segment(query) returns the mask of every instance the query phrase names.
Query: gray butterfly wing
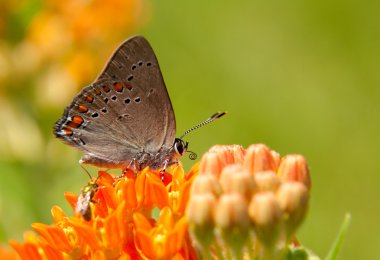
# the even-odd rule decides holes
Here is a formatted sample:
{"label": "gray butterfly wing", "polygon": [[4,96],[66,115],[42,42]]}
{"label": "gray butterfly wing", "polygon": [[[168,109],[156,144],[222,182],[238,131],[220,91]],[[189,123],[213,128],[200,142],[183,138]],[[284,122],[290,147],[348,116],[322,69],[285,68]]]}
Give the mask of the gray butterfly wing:
{"label": "gray butterfly wing", "polygon": [[94,83],[82,90],[65,110],[62,118],[58,120],[54,128],[54,134],[70,145],[74,146],[85,152],[85,156],[81,159],[85,162],[101,166],[116,166],[125,165],[138,154],[146,152],[155,154],[162,148],[168,148],[173,145],[176,131],[174,114],[158,63],[153,51],[148,42],[141,35],[125,41],[113,54],[103,71]]}

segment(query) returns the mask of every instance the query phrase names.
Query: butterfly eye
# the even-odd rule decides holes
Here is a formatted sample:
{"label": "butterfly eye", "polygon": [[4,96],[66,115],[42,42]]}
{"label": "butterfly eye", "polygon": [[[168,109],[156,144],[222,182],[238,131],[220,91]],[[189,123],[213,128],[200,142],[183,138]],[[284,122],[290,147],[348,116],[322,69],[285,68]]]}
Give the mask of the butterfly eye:
{"label": "butterfly eye", "polygon": [[188,143],[185,144],[181,139],[177,138],[176,137],[174,147],[177,154],[181,156],[185,154],[187,150]]}

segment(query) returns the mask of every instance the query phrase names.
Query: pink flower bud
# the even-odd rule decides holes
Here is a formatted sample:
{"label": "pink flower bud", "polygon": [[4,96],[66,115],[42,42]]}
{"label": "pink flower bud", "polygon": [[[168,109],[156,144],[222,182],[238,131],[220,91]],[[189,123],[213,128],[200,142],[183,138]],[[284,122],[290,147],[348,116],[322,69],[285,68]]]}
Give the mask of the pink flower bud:
{"label": "pink flower bud", "polygon": [[204,193],[191,196],[190,200],[188,201],[188,205],[186,209],[186,215],[189,224],[189,228],[191,232],[201,245],[207,248],[213,242],[214,238],[214,223],[213,214],[216,203],[216,199],[214,195],[210,193]]}
{"label": "pink flower bud", "polygon": [[219,182],[215,176],[210,174],[201,174],[197,176],[196,176],[192,184],[190,193],[193,195],[199,194],[210,193],[215,194],[213,195],[218,196],[222,193],[222,189]]}
{"label": "pink flower bud", "polygon": [[284,213],[285,219],[285,224],[286,234],[288,238],[292,238],[291,237],[302,222],[306,214],[308,206],[309,197],[309,193],[305,185],[299,182],[284,182],[279,188],[276,194],[277,201],[278,201],[280,206]]}
{"label": "pink flower bud", "polygon": [[250,222],[248,214],[248,207],[247,203],[245,199],[241,194],[237,193],[228,193],[221,196],[216,206],[214,213],[215,224],[220,232],[222,238],[225,243],[235,255],[241,255],[242,249],[247,240],[250,230]]}
{"label": "pink flower bud", "polygon": [[252,174],[251,174],[239,164],[233,164],[225,167],[222,171],[220,178],[220,183],[224,192],[227,193],[231,193],[235,192],[239,193],[245,197],[247,201],[251,199],[252,196],[256,190],[256,186],[254,178]]}
{"label": "pink flower bud", "polygon": [[219,177],[220,174],[224,165],[223,161],[219,158],[218,153],[214,152],[208,152],[203,155],[203,156],[200,162],[199,171],[200,174],[211,174],[215,176],[215,177]]}
{"label": "pink flower bud", "polygon": [[281,179],[285,182],[286,181],[295,181],[303,183],[306,187],[308,189],[310,189],[311,184],[310,175],[307,163],[305,159],[302,155],[288,155],[284,157],[283,157],[278,170],[278,174]]}
{"label": "pink flower bud", "polygon": [[257,193],[252,199],[250,203],[248,212],[251,219],[254,225],[255,232],[260,241],[268,248],[272,248],[277,241],[280,233],[281,222],[282,212],[280,207],[273,193],[271,192],[264,192],[260,193]]}
{"label": "pink flower bud", "polygon": [[275,172],[271,171],[259,171],[261,172],[256,172],[255,176],[255,180],[257,187],[258,192],[262,192],[269,191],[275,192],[278,188],[280,186],[281,182],[280,178],[277,176]]}
{"label": "pink flower bud", "polygon": [[275,160],[269,148],[263,144],[256,144],[249,146],[246,151],[246,155],[245,156],[243,166],[248,170],[253,174],[254,174],[259,171],[266,171],[268,170],[275,171],[277,167],[276,164]]}

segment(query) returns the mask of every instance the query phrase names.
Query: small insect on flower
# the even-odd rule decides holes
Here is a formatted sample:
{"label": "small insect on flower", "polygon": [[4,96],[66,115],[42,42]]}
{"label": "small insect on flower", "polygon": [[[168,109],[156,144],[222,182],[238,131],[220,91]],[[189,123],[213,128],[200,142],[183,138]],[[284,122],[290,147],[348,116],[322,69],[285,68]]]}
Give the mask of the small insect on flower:
{"label": "small insect on flower", "polygon": [[91,204],[91,203],[95,203],[97,202],[92,200],[98,190],[99,187],[97,183],[98,179],[100,175],[94,180],[90,180],[87,185],[82,188],[81,191],[80,195],[78,197],[76,205],[75,210],[76,213],[80,213],[82,216],[86,221],[90,221],[92,217]]}

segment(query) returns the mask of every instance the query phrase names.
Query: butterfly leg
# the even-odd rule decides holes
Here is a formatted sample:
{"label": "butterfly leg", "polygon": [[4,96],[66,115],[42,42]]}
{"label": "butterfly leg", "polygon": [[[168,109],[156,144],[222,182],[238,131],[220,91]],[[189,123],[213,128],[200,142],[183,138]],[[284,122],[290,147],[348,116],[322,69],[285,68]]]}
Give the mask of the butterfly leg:
{"label": "butterfly leg", "polygon": [[132,164],[133,164],[135,168],[134,175],[135,173],[135,177],[137,177],[137,171],[139,170],[139,166],[136,159],[134,157],[129,163],[125,169],[123,170],[122,174],[116,177],[116,179],[119,179],[125,176],[126,176],[127,173],[132,167],[131,168]]}
{"label": "butterfly leg", "polygon": [[164,164],[163,168],[160,172],[161,181],[164,181],[164,176],[166,169],[167,168],[169,164],[169,160],[167,158],[164,162]]}
{"label": "butterfly leg", "polygon": [[163,168],[160,172],[160,176],[162,181],[164,181],[164,175],[167,168],[168,167],[175,164],[178,165],[179,162],[177,161],[171,161],[171,163],[168,159],[164,161],[164,165]]}

